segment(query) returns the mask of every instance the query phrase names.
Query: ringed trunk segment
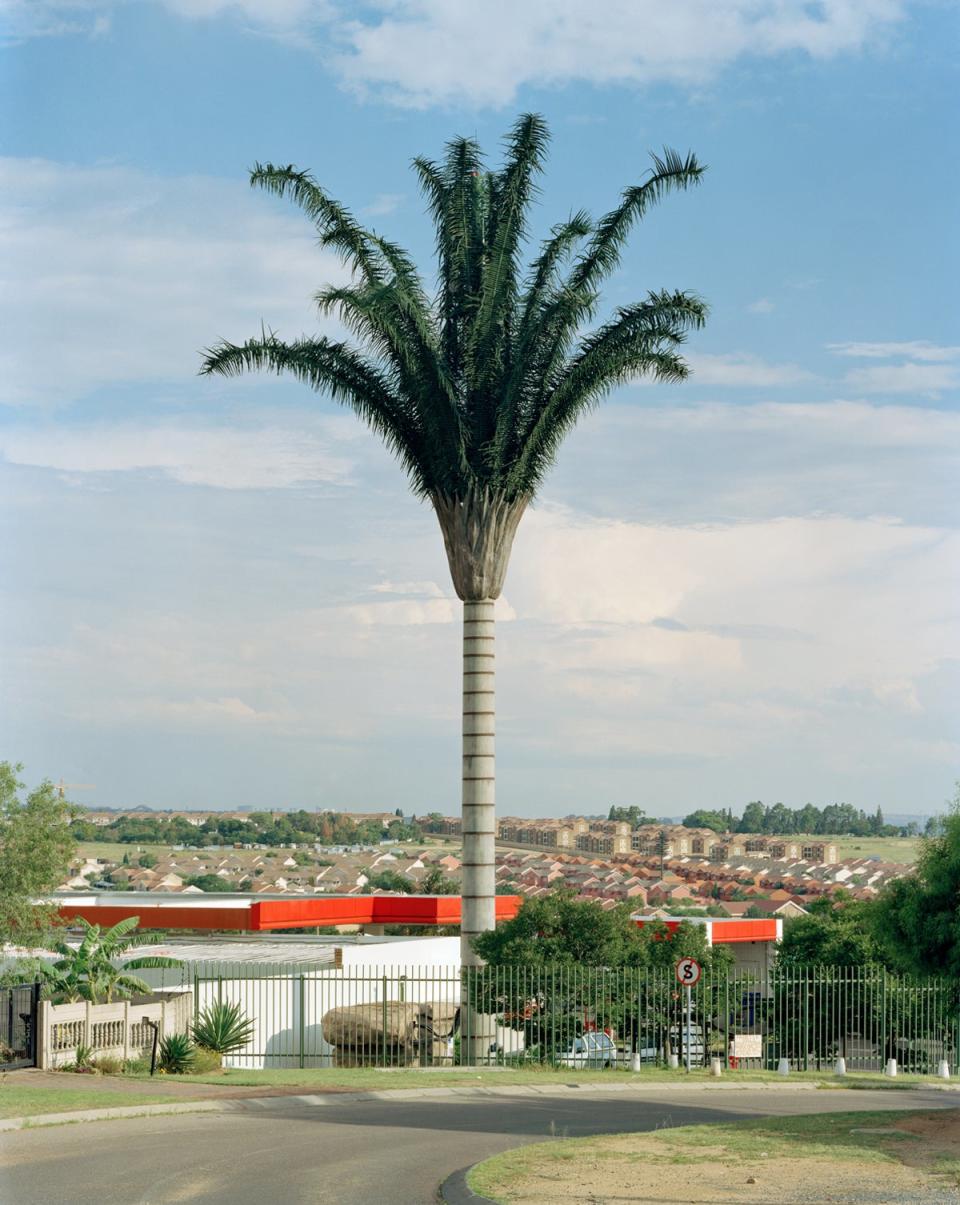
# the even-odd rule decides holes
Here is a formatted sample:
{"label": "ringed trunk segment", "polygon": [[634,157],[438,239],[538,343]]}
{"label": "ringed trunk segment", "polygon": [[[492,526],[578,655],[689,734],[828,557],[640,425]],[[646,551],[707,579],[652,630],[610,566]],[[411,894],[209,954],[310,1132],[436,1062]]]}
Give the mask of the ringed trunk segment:
{"label": "ringed trunk segment", "polygon": [[493,599],[465,602],[463,627],[462,818],[463,851],[462,876],[461,955],[463,965],[480,965],[482,961],[472,948],[471,938],[495,927],[495,636]]}

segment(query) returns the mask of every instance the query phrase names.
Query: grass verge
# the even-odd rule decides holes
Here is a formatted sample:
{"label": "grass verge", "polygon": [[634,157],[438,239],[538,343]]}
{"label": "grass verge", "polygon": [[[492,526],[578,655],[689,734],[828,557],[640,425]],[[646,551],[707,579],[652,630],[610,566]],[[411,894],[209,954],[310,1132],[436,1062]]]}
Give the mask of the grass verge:
{"label": "grass verge", "polygon": [[114,1091],[92,1089],[85,1085],[74,1087],[69,1084],[63,1088],[33,1087],[23,1087],[5,1082],[0,1085],[0,1118],[25,1117],[80,1110],[168,1103],[175,1103],[180,1099],[148,1092]]}
{"label": "grass verge", "polygon": [[[696,1185],[706,1182],[715,1194],[723,1172],[732,1170],[739,1182],[754,1183],[744,1175],[753,1165],[762,1168],[761,1178],[768,1189],[781,1171],[781,1161],[791,1161],[788,1176],[797,1176],[795,1160],[804,1160],[822,1176],[831,1166],[854,1165],[849,1172],[869,1179],[872,1165],[888,1165],[943,1177],[949,1185],[960,1186],[960,1162],[950,1156],[956,1141],[954,1130],[931,1141],[924,1140],[924,1120],[939,1128],[948,1113],[955,1128],[960,1122],[960,1111],[946,1110],[942,1116],[915,1110],[891,1111],[884,1110],[781,1117],[577,1139],[560,1139],[521,1147],[483,1161],[472,1169],[467,1180],[472,1191],[505,1205],[520,1201],[592,1199],[602,1178],[630,1184],[643,1196],[643,1175],[660,1184],[663,1201],[697,1201]],[[668,1183],[682,1177],[690,1196],[668,1196]]]}

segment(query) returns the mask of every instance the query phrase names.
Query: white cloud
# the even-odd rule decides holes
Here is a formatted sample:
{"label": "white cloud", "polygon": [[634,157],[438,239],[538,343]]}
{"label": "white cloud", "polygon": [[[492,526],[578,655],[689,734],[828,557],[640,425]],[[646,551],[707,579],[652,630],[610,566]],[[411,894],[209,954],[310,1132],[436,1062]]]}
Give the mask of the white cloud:
{"label": "white cloud", "polygon": [[458,605],[453,598],[417,601],[402,600],[355,605],[346,609],[347,616],[353,621],[364,626],[380,625],[391,626],[418,626],[432,624],[451,624],[458,618]]}
{"label": "white cloud", "polygon": [[523,85],[558,85],[572,82],[632,85],[663,81],[700,85],[730,63],[749,56],[775,56],[794,51],[820,58],[860,49],[902,16],[902,6],[894,0],[831,0],[814,8],[800,0],[783,0],[775,6],[759,5],[753,0],[729,0],[724,4],[695,0],[667,5],[652,0],[532,0],[519,5],[509,0],[405,0],[351,12],[352,20],[339,31],[347,47],[337,61],[345,79],[359,88],[374,90],[399,103],[419,106],[455,102],[477,105],[506,105]]}
{"label": "white cloud", "polygon": [[352,462],[331,450],[330,441],[317,432],[266,427],[252,430],[121,425],[108,427],[34,429],[20,427],[0,432],[0,455],[10,463],[45,468],[81,475],[149,470],[160,471],[178,482],[230,489],[282,488],[309,482],[343,484],[348,480]]}
{"label": "white cloud", "polygon": [[769,298],[763,297],[748,305],[747,308],[748,312],[760,314],[768,314],[775,310],[775,305]]}
{"label": "white cloud", "polygon": [[828,349],[839,355],[857,358],[886,359],[901,357],[924,362],[940,362],[960,359],[960,346],[942,346],[919,340],[900,342],[849,342],[828,344]]}
{"label": "white cloud", "polygon": [[960,369],[950,364],[914,363],[902,363],[871,366],[849,372],[844,379],[845,387],[865,393],[896,394],[909,394],[925,396],[937,396],[941,391],[953,389],[960,386]]}
{"label": "white cloud", "polygon": [[310,223],[298,212],[282,213],[263,196],[252,196],[243,179],[224,181],[201,177],[161,178],[121,167],[74,168],[46,161],[0,159],[0,252],[5,284],[0,316],[9,350],[3,363],[0,402],[27,404],[73,399],[100,385],[130,381],[183,379],[197,373],[201,348],[223,337],[239,341],[259,332],[261,319],[289,338],[319,328],[309,299],[324,282],[346,279],[338,259],[317,251]]}
{"label": "white cloud", "polygon": [[875,360],[899,360],[900,362],[874,365],[852,370],[845,375],[845,384],[850,388],[869,393],[893,394],[910,393],[925,396],[937,396],[941,391],[960,387],[960,367],[952,363],[960,358],[960,346],[944,346],[918,340],[895,342],[848,342],[828,344],[828,350],[845,357]]}
{"label": "white cloud", "polygon": [[434,581],[398,582],[384,581],[370,587],[371,591],[375,593],[404,595],[423,596],[430,598],[444,598],[448,596],[448,592],[444,590]]}
{"label": "white cloud", "polygon": [[396,212],[404,198],[403,194],[385,193],[379,195],[368,205],[363,208],[361,212],[366,216],[373,217],[385,216]]}
{"label": "white cloud", "polygon": [[[348,86],[377,93],[398,104],[418,106],[452,103],[501,106],[511,103],[522,86],[555,86],[571,83],[640,85],[664,81],[699,86],[726,67],[745,59],[797,53],[820,59],[864,49],[903,20],[905,5],[898,0],[826,0],[814,7],[803,0],[782,0],[773,6],[752,0],[681,0],[668,6],[653,0],[527,0],[522,5],[509,0],[380,0],[360,5],[330,0],[163,0],[167,8],[181,17],[199,20],[230,17],[266,34],[323,50]],[[21,35],[89,30],[96,19],[117,6],[107,0],[33,0],[29,4],[6,1],[8,25]]]}
{"label": "white cloud", "polygon": [[813,374],[794,364],[770,364],[756,356],[746,353],[735,353],[715,355],[691,353],[685,357],[689,363],[697,383],[707,385],[745,387],[775,387],[807,382],[814,379]]}
{"label": "white cloud", "polygon": [[727,432],[745,435],[756,432],[769,434],[772,439],[792,443],[802,437],[822,443],[824,456],[831,446],[835,455],[842,456],[857,446],[894,447],[913,446],[930,449],[951,446],[960,453],[960,414],[948,411],[896,405],[876,406],[865,401],[841,400],[822,403],[793,402],[783,403],[765,402],[750,404],[703,403],[695,406],[651,408],[630,416],[638,427],[689,433],[700,430],[707,437],[714,433]]}

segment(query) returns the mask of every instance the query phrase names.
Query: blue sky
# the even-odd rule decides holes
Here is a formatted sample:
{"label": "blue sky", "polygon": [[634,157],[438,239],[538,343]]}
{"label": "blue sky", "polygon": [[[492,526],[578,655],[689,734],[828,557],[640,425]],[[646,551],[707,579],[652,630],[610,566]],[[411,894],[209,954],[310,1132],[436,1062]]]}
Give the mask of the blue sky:
{"label": "blue sky", "polygon": [[545,113],[554,139],[534,233],[581,206],[599,216],[663,144],[694,150],[711,167],[700,190],[670,199],[639,228],[606,296],[611,307],[663,286],[694,289],[710,301],[711,322],[688,346],[693,378],[680,387],[626,386],[579,426],[520,532],[500,608],[498,808],[505,814],[552,814],[638,803],[659,814],[749,801],[834,802],[922,815],[938,810],[960,776],[957,471],[960,340],[956,325],[957,6],[877,0],[700,2],[400,0],[350,6],[335,0],[0,0],[0,210],[0,657],[0,755],[26,762],[27,774],[97,785],[77,798],[99,804],[458,807],[459,617],[433,515],[407,495],[400,469],[348,413],[284,380],[198,380],[198,350],[221,336],[240,340],[265,321],[286,336],[317,329],[310,294],[343,273],[296,210],[248,189],[245,172],[257,159],[301,164],[371,224],[410,246],[430,274],[431,233],[408,164],[457,133],[477,134],[496,163],[499,142],[518,110]]}

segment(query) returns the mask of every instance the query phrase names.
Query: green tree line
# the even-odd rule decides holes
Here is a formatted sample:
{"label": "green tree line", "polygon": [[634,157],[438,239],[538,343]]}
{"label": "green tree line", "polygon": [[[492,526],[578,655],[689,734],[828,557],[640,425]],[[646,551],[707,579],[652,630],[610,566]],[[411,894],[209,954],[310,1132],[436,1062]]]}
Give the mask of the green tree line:
{"label": "green tree line", "polygon": [[299,810],[275,818],[266,812],[251,812],[246,820],[229,817],[212,817],[197,827],[184,818],[147,814],[123,817],[105,826],[92,824],[80,814],[71,826],[75,840],[145,844],[164,844],[197,847],[220,844],[252,843],[273,846],[284,844],[318,844],[331,845],[375,844],[386,838],[399,841],[421,839],[422,831],[419,825],[409,824],[399,817],[385,826],[378,820],[354,820],[346,813],[315,813]]}
{"label": "green tree line", "polygon": [[[832,804],[819,808],[809,803],[802,808],[792,809],[781,803],[766,805],[758,800],[747,804],[739,818],[729,809],[697,809],[683,819],[683,826],[694,828],[707,828],[719,832],[745,833],[787,837],[794,834],[870,836],[894,837],[916,835],[917,825],[912,823],[904,826],[887,824],[879,807],[872,814],[845,803]],[[933,820],[927,826],[930,835],[936,831],[937,821]]]}

